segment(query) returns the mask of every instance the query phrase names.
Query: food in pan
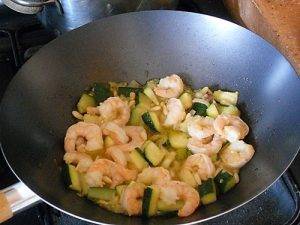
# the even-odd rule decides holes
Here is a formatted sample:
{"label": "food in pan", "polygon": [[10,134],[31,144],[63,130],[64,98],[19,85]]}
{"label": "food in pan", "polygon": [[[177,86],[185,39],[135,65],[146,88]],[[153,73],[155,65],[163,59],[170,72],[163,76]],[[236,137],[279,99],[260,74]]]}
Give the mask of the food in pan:
{"label": "food in pan", "polygon": [[189,216],[201,205],[207,205],[217,200],[218,196],[225,193],[234,187],[239,181],[239,170],[254,156],[254,148],[243,141],[249,131],[249,127],[240,117],[240,111],[236,105],[238,100],[238,92],[233,92],[218,90],[212,91],[207,87],[195,90],[183,83],[182,79],[177,75],[173,74],[164,78],[151,80],[142,85],[135,81],[128,83],[110,82],[106,85],[96,83],[82,94],[77,105],[77,111],[71,112],[79,121],[68,128],[64,142],[64,147],[66,152],[64,156],[66,181],[69,187],[102,207],[117,213],[123,213],[130,216],[141,215],[148,217],[175,212],[181,217]]}

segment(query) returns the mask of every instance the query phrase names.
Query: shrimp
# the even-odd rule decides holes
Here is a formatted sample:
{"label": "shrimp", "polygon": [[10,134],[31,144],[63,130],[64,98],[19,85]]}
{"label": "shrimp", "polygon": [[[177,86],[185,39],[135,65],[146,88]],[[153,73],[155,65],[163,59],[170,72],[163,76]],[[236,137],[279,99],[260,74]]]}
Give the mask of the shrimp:
{"label": "shrimp", "polygon": [[250,161],[253,156],[255,152],[255,151],[252,145],[248,144],[247,144],[243,141],[238,141],[230,143],[226,148],[225,148],[220,151],[220,157],[223,163],[228,166],[234,169],[238,169],[242,167],[249,161]]}
{"label": "shrimp", "polygon": [[117,162],[122,165],[125,166],[127,165],[128,157],[126,157],[126,154],[130,152],[134,149],[138,147],[140,148],[147,139],[147,134],[144,128],[139,126],[127,126],[123,129],[125,129],[126,136],[127,134],[131,139],[131,141],[127,143],[119,145],[114,145],[106,149],[106,154],[112,157],[115,162]]}
{"label": "shrimp", "polygon": [[115,145],[111,147],[107,148],[107,152],[114,148],[117,148],[121,150],[126,152],[130,152],[134,149],[138,147],[140,148],[147,139],[147,135],[146,131],[143,127],[139,126],[127,126],[123,129],[125,129],[125,134],[129,136],[131,140],[128,143],[119,145]]}
{"label": "shrimp", "polygon": [[215,135],[209,137],[210,139],[208,142],[203,139],[200,140],[195,138],[189,138],[187,146],[194,154],[197,153],[203,153],[209,156],[210,156],[219,152],[220,149],[222,148],[223,140],[219,135],[215,134]]}
{"label": "shrimp", "polygon": [[[201,183],[201,180],[206,180],[213,177],[215,172],[215,167],[213,163],[212,162],[210,157],[202,153],[198,153],[188,157],[184,163],[182,169],[186,169],[190,171],[194,175],[195,179],[198,183]],[[200,177],[200,181],[199,179]]]}
{"label": "shrimp", "polygon": [[162,167],[150,167],[143,169],[143,170],[139,175],[138,173],[137,182],[143,183],[147,185],[156,184],[161,184],[163,183],[171,180],[171,178],[170,174],[168,170]]}
{"label": "shrimp", "polygon": [[116,146],[114,148],[110,148],[106,151],[107,155],[111,157],[115,162],[125,167],[127,166],[128,156],[127,158],[128,153],[123,151]]}
{"label": "shrimp", "polygon": [[92,164],[87,171],[85,177],[87,183],[89,187],[102,187],[106,184],[105,183],[109,184],[111,188],[113,188],[118,185],[121,184],[126,181],[130,181],[135,180],[137,175],[137,171],[135,170],[130,170],[110,160],[106,159],[96,159]]}
{"label": "shrimp", "polygon": [[[84,146],[86,151],[91,151],[101,149],[103,148],[103,144],[102,133],[101,129],[98,125],[90,123],[80,122],[78,122],[68,128],[64,141],[64,147],[66,152],[69,152],[76,151],[76,143],[77,139],[81,137],[85,139],[86,141],[85,146]],[[82,142],[81,145],[82,147]]]}
{"label": "shrimp", "polygon": [[[184,204],[182,208],[178,210],[178,216],[181,217],[185,217],[191,215],[196,209],[199,206],[200,202],[200,198],[198,193],[196,190],[185,183],[180,181],[169,181],[165,183],[160,185],[159,186],[161,190],[160,193],[160,198],[165,202],[174,202],[174,204],[176,200],[183,200]],[[170,197],[174,199],[169,199]]]}
{"label": "shrimp", "polygon": [[141,214],[142,210],[142,199],[144,194],[145,186],[144,184],[140,183],[133,182],[129,184],[122,193],[121,198],[121,204],[124,209],[125,209],[129,216],[133,215],[137,215]]}
{"label": "shrimp", "polygon": [[118,97],[111,97],[107,99],[97,107],[100,113],[100,114],[106,122],[111,121],[115,123],[120,126],[125,126],[128,121],[129,121],[130,115],[130,108],[127,104],[127,103],[123,101]]}
{"label": "shrimp", "polygon": [[168,98],[177,98],[183,91],[184,85],[182,80],[178,75],[174,74],[171,75],[166,77],[162,79],[160,79],[158,86],[154,88],[154,90],[155,94],[161,97]]}
{"label": "shrimp", "polygon": [[74,163],[77,165],[76,168],[79,172],[86,172],[93,162],[92,158],[88,155],[84,153],[73,151],[75,152],[66,152],[64,156],[64,160],[67,164]]}
{"label": "shrimp", "polygon": [[105,135],[107,135],[111,137],[116,144],[123,144],[128,142],[129,140],[128,136],[126,134],[125,130],[121,127],[115,123],[113,122],[108,122],[102,126],[104,136]]}
{"label": "shrimp", "polygon": [[100,115],[99,109],[96,107],[94,107],[88,106],[86,110],[87,110],[87,114],[92,115]]}
{"label": "shrimp", "polygon": [[229,115],[218,115],[214,122],[214,128],[217,134],[221,135],[224,138],[231,142],[237,141],[242,139],[248,134],[249,130],[249,128],[247,124],[241,119],[237,116]]}
{"label": "shrimp", "polygon": [[214,134],[215,131],[214,130],[213,125],[214,119],[207,117],[203,117],[196,115],[198,116],[195,116],[191,119],[188,122],[187,126],[188,134],[193,138],[195,138],[200,140],[204,138],[206,138]]}
{"label": "shrimp", "polygon": [[186,116],[184,107],[183,106],[180,100],[175,98],[170,98],[167,103],[167,111],[168,111],[164,124],[166,126],[170,126],[179,124],[185,117]]}

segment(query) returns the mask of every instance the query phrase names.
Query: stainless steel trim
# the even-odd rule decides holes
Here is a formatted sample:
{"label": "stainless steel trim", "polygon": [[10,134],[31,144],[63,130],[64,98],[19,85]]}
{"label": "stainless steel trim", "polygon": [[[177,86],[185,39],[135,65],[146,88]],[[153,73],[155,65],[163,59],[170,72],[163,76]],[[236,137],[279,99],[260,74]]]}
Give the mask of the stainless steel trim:
{"label": "stainless steel trim", "polygon": [[33,193],[24,183],[20,182],[17,183],[6,188],[0,191],[5,194],[5,195],[11,207],[13,214],[15,214],[24,210],[40,202],[41,200],[38,196]]}

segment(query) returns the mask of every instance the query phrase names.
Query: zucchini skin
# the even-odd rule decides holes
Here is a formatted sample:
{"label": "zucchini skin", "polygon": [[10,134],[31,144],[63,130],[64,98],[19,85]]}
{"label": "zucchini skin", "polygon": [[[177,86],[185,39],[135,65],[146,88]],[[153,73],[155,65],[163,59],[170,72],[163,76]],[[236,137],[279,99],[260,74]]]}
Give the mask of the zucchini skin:
{"label": "zucchini skin", "polygon": [[195,112],[195,115],[205,116],[207,115],[206,110],[207,110],[207,106],[205,104],[197,102],[195,102],[194,104],[193,102],[192,108]]}
{"label": "zucchini skin", "polygon": [[157,205],[159,197],[160,191],[158,187],[153,186],[149,186],[144,190],[144,194],[142,204],[142,216],[145,217],[149,217],[153,216],[157,214]]}
{"label": "zucchini skin", "polygon": [[144,193],[142,205],[142,216],[144,217],[148,217],[150,216],[148,212],[149,212],[150,202],[151,204],[152,189],[149,187],[147,187],[144,191]]}
{"label": "zucchini skin", "polygon": [[147,112],[143,114],[142,117],[143,122],[147,125],[152,132],[159,132],[160,130],[160,126],[159,121],[155,113],[151,112]]}
{"label": "zucchini skin", "polygon": [[97,105],[101,102],[105,101],[108,98],[113,96],[111,91],[103,84],[99,83],[94,83],[93,87],[92,85],[92,90],[91,90],[94,95],[94,98],[97,104]]}
{"label": "zucchini skin", "polygon": [[226,171],[225,170],[221,170],[214,179],[215,182],[217,186],[220,193],[225,193],[232,189],[236,184],[233,175],[232,175]]}
{"label": "zucchini skin", "polygon": [[217,196],[215,183],[213,179],[211,178],[209,178],[200,185],[198,186],[198,190],[202,204],[206,205],[211,203],[217,200]]}
{"label": "zucchini skin", "polygon": [[137,95],[138,93],[143,91],[143,89],[141,88],[125,87],[119,87],[117,91],[117,93],[119,96],[122,95],[126,97],[129,97],[131,92],[135,93]]}

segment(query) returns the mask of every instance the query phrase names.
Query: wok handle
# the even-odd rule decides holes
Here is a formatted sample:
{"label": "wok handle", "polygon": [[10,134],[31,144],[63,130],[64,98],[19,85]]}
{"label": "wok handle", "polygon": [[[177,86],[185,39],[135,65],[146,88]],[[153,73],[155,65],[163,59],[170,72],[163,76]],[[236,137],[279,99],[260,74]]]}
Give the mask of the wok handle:
{"label": "wok handle", "polygon": [[10,218],[15,214],[22,211],[35,204],[41,201],[39,197],[32,192],[27,186],[21,182],[19,182],[6,188],[0,191],[0,223],[4,222]]}

